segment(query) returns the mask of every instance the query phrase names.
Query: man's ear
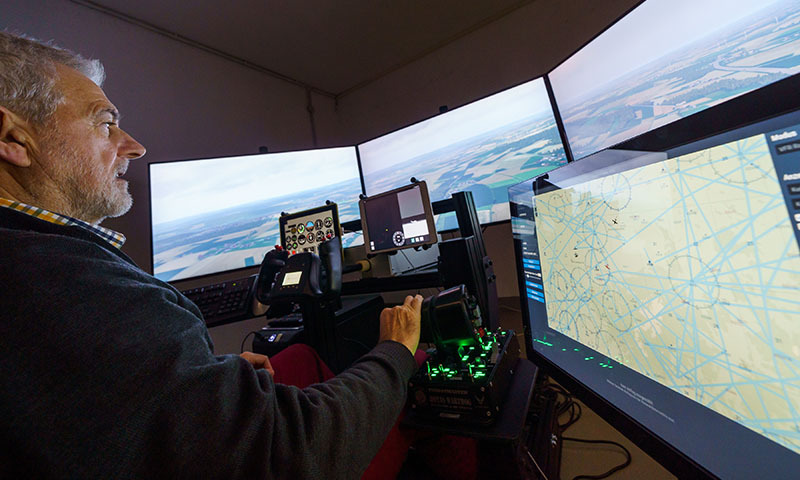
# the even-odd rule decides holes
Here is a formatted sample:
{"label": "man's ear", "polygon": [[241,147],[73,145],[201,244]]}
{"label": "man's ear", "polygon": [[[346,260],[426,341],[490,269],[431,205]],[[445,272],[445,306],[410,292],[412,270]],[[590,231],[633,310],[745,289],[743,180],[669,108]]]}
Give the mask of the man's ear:
{"label": "man's ear", "polygon": [[31,150],[33,139],[29,125],[26,121],[3,106],[0,106],[0,160],[19,167],[27,167],[31,165],[31,159],[29,153]]}

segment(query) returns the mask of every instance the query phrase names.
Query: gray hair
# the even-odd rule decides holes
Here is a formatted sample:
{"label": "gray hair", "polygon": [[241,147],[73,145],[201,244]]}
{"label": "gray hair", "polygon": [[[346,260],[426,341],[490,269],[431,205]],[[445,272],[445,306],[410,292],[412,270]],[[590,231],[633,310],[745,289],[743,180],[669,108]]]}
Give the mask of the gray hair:
{"label": "gray hair", "polygon": [[97,60],[87,59],[69,50],[56,46],[50,42],[44,43],[26,36],[0,31],[0,104],[36,125],[41,125],[45,123],[64,99],[63,94],[55,87],[57,79],[56,65],[60,64],[75,69],[90,79],[99,86],[104,82],[105,74],[102,64]]}

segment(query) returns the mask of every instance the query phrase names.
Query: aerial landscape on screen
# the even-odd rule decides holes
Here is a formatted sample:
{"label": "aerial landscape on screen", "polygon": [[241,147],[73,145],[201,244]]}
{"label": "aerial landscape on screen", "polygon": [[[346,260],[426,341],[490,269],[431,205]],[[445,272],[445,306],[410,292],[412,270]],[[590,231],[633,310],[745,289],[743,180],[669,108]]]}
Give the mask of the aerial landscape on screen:
{"label": "aerial landscape on screen", "polygon": [[[151,193],[153,264],[154,276],[165,281],[171,281],[259,265],[265,253],[280,243],[279,218],[282,212],[292,213],[323,205],[328,200],[337,203],[341,222],[359,218],[357,201],[361,188],[354,148],[283,153],[157,164],[151,164]],[[342,238],[345,247],[360,241],[360,236],[348,235]],[[232,205],[221,204],[232,199]]]}
{"label": "aerial landscape on screen", "polygon": [[[411,177],[426,181],[432,202],[448,198],[455,192],[468,191],[472,192],[480,223],[509,220],[507,188],[510,186],[567,163],[564,151],[543,82],[538,79],[385,136],[359,146],[366,191],[369,196],[407,184]],[[456,228],[455,216],[442,214],[436,221],[437,230]]]}
{"label": "aerial landscape on screen", "polygon": [[[800,72],[800,2],[786,0],[755,2],[689,2],[681,0],[677,2],[655,1],[646,2],[552,72],[550,76],[574,158],[578,159],[636,136]],[[711,23],[695,24],[693,17],[712,18]]]}

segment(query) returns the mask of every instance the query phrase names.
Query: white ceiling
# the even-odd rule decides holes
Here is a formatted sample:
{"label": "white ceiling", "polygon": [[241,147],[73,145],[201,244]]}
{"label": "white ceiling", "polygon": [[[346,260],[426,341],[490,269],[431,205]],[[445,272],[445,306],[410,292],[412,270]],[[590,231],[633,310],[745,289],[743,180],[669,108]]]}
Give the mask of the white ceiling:
{"label": "white ceiling", "polygon": [[330,96],[336,96],[360,87],[516,10],[534,0],[234,0],[227,1],[213,0],[70,0],[75,3],[106,13],[272,74]]}

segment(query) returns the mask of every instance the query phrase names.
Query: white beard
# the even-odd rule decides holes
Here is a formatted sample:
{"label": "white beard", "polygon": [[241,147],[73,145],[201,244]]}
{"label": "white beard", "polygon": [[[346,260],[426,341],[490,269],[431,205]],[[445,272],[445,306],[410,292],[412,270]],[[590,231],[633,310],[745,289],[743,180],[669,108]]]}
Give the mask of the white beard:
{"label": "white beard", "polygon": [[120,216],[128,212],[132,205],[132,198],[128,191],[128,183],[117,181],[117,176],[105,170],[104,166],[88,157],[91,157],[55,135],[46,135],[42,142],[42,157],[48,159],[51,165],[50,174],[52,182],[36,195],[46,198],[61,198],[59,213],[83,220],[93,224],[98,224],[106,218]]}

